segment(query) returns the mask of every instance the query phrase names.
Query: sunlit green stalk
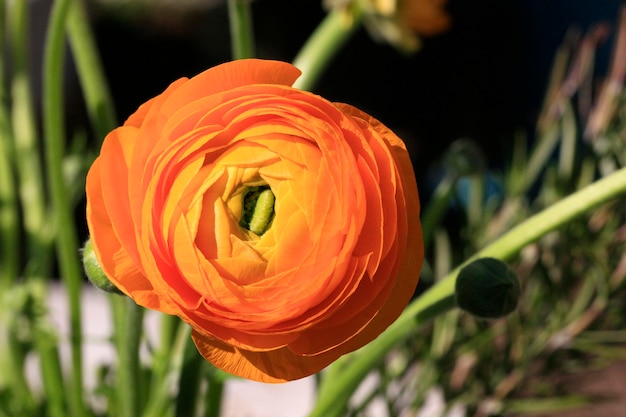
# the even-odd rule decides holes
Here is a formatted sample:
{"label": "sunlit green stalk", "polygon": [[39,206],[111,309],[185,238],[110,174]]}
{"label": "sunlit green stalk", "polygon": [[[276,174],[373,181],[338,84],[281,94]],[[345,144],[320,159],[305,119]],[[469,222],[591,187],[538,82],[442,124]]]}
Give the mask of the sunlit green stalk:
{"label": "sunlit green stalk", "polygon": [[414,335],[416,330],[422,325],[455,306],[454,293],[456,278],[462,266],[477,258],[490,257],[507,260],[519,253],[522,248],[602,203],[626,194],[626,167],[578,191],[547,208],[523,222],[483,249],[454,270],[444,279],[436,284],[409,305],[397,321],[375,340],[355,353],[353,358],[332,381],[324,381],[322,385],[331,384],[333,389],[324,389],[325,396],[320,396],[310,417],[320,417],[328,415],[339,399],[344,398],[355,390],[363,379],[385,356],[398,343]]}
{"label": "sunlit green stalk", "polygon": [[361,13],[355,8],[353,9],[332,9],[319,26],[315,30],[297,55],[294,59],[293,64],[301,70],[303,74],[294,82],[294,87],[304,90],[311,90],[329,65],[331,61],[360,25]]}
{"label": "sunlit green stalk", "polygon": [[71,0],[58,0],[53,3],[46,38],[43,69],[43,113],[46,172],[53,205],[53,216],[57,227],[56,244],[61,276],[68,292],[70,319],[71,375],[70,385],[66,391],[69,396],[70,411],[73,416],[85,416],[85,407],[83,396],[83,370],[80,297],[83,278],[79,256],[77,234],[68,197],[67,189],[63,175],[63,161],[65,149],[65,134],[63,108],[63,66],[65,39],[64,35],[67,14],[71,5]]}
{"label": "sunlit green stalk", "polygon": [[240,59],[255,57],[255,46],[253,30],[252,16],[250,4],[252,0],[228,0],[229,23],[230,27],[231,43],[231,54],[233,59]]}
{"label": "sunlit green stalk", "polygon": [[12,66],[11,95],[12,100],[11,115],[13,130],[14,145],[23,223],[25,231],[27,258],[29,262],[29,275],[40,277],[49,275],[51,229],[47,213],[47,207],[38,136],[28,62],[29,43],[28,38],[28,0],[15,0],[9,5],[8,24],[11,38]]}
{"label": "sunlit green stalk", "polygon": [[83,0],[76,0],[72,4],[67,19],[67,34],[72,50],[87,109],[97,141],[103,140],[107,133],[117,125],[113,102],[92,31],[89,25],[89,17],[86,12]]}
{"label": "sunlit green stalk", "polygon": [[143,315],[144,309],[136,304],[129,298],[123,296],[111,295],[115,297],[112,304],[113,308],[115,333],[115,341],[117,349],[118,366],[117,371],[117,395],[119,407],[118,417],[136,417],[140,415],[140,374],[139,351],[142,332]]}

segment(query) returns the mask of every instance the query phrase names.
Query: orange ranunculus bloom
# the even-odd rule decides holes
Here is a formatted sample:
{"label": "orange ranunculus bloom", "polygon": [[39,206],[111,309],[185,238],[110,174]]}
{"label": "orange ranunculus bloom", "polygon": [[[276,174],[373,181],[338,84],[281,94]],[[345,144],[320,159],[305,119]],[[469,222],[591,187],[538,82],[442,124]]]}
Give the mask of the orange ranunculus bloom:
{"label": "orange ranunculus bloom", "polygon": [[[332,103],[319,96],[290,87],[300,72],[288,63],[260,60],[240,60],[214,67],[192,78],[175,81],[163,93],[142,105],[124,124],[109,134],[87,177],[87,218],[94,250],[105,273],[118,288],[142,306],[178,316],[193,328],[193,338],[201,354],[215,366],[241,377],[268,382],[288,381],[316,373],[339,357],[370,342],[398,317],[414,292],[423,257],[417,188],[409,156],[402,141],[380,122],[349,105]],[[262,190],[268,198],[264,202],[265,219],[255,226],[243,220],[255,215]]]}

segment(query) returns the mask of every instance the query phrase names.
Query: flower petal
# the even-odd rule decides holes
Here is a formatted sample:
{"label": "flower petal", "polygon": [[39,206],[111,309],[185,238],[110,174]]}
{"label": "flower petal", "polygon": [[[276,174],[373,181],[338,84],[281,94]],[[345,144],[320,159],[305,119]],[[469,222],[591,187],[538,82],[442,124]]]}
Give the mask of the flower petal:
{"label": "flower petal", "polygon": [[314,356],[303,356],[295,354],[287,348],[261,352],[254,352],[241,350],[220,341],[204,337],[195,330],[192,334],[194,342],[204,358],[215,366],[234,375],[251,380],[268,383],[281,383],[298,379],[317,373],[338,358],[339,354],[333,352]]}

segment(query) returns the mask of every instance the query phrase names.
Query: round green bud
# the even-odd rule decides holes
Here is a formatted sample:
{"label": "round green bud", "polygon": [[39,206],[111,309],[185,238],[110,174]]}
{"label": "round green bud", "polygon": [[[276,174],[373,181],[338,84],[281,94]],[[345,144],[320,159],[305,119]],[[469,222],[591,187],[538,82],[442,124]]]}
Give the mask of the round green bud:
{"label": "round green bud", "polygon": [[98,288],[106,292],[118,294],[123,294],[108,278],[103,271],[93,249],[92,245],[90,240],[87,240],[82,250],[82,261],[85,273],[91,283]]}
{"label": "round green bud", "polygon": [[521,289],[519,281],[515,273],[503,261],[493,258],[481,258],[462,268],[456,280],[455,291],[456,302],[459,308],[477,317],[494,319],[504,317],[516,309],[521,294]]}

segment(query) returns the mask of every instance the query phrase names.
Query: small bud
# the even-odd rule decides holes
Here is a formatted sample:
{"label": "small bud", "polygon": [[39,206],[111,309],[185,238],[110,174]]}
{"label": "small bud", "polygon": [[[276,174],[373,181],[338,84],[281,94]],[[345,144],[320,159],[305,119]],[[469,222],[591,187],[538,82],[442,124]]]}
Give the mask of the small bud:
{"label": "small bud", "polygon": [[113,285],[103,271],[99,263],[92,246],[90,240],[87,240],[82,251],[82,259],[84,270],[90,282],[98,288],[106,292],[118,294],[124,294],[114,285]]}
{"label": "small bud", "polygon": [[520,282],[514,272],[503,261],[492,258],[481,258],[462,268],[457,278],[455,292],[456,300],[458,307],[477,317],[486,318],[497,318],[504,317],[516,309],[521,293]]}

